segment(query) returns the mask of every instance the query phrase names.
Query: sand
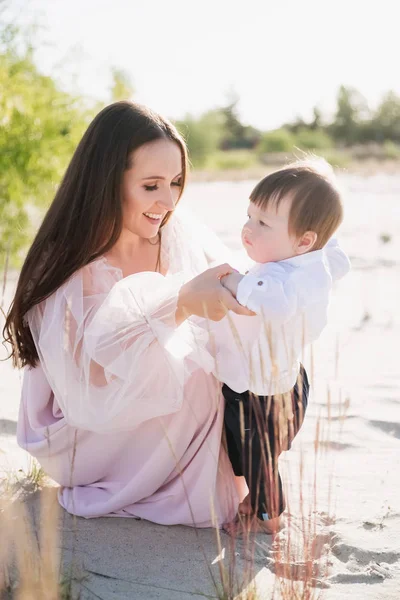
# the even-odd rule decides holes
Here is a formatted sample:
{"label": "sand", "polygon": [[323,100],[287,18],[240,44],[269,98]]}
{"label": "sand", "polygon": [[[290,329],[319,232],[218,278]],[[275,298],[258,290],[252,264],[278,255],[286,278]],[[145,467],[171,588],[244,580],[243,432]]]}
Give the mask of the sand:
{"label": "sand", "polygon": [[[223,555],[217,546],[215,532],[208,530],[197,533],[190,528],[178,527],[168,528],[126,519],[73,520],[63,514],[60,523],[65,562],[69,563],[72,547],[86,570],[85,597],[118,598],[165,598],[218,597],[208,569],[220,580],[220,567],[236,559],[238,572],[242,573],[251,567],[248,579],[257,585],[260,598],[270,598],[275,585],[275,598],[280,597],[276,587],[290,586],[290,579],[298,579],[298,590],[302,589],[301,579],[309,566],[305,559],[308,547],[313,551],[314,596],[298,595],[302,598],[397,600],[400,594],[400,370],[398,346],[400,338],[400,176],[384,174],[371,177],[340,176],[346,199],[346,217],[339,237],[353,264],[352,272],[335,287],[328,326],[311,353],[307,351],[304,361],[313,382],[313,390],[305,423],[290,452],[285,454],[281,462],[288,499],[287,526],[273,543],[270,537],[257,534],[253,551],[241,540],[232,548],[228,535],[221,533]],[[203,220],[212,226],[233,249],[239,249],[239,232],[252,182],[193,183],[186,192],[185,202]],[[21,376],[3,361],[0,365],[0,469],[29,469],[27,457],[16,445],[15,434]],[[30,499],[31,510],[37,510],[38,495]],[[13,284],[11,280],[6,291],[9,300]],[[303,478],[300,484],[300,463],[303,467]],[[275,579],[275,570],[285,576]],[[279,549],[285,554],[278,561]],[[295,598],[294,591],[286,597]],[[291,551],[287,552],[289,538]]]}

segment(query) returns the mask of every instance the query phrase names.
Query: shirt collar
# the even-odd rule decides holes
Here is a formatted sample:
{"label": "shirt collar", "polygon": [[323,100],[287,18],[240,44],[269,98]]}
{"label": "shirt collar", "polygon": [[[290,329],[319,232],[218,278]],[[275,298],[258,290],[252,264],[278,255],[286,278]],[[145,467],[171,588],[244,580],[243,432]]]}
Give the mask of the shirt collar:
{"label": "shirt collar", "polygon": [[261,263],[254,263],[250,270],[251,273],[256,275],[262,272],[270,265],[276,264],[287,265],[297,268],[316,262],[319,262],[323,260],[323,251],[324,250],[320,249],[280,261],[275,262]]}

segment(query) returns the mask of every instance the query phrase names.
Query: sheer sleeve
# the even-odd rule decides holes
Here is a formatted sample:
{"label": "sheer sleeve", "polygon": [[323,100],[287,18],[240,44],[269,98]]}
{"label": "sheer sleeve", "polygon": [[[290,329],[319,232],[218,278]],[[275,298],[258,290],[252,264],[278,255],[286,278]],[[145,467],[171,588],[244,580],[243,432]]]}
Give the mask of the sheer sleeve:
{"label": "sheer sleeve", "polygon": [[[182,269],[192,268],[194,262],[196,269],[201,262],[202,270],[219,265],[226,262],[239,270],[245,270],[250,267],[250,262],[246,256],[244,249],[235,252],[226,246],[211,228],[195,217],[192,212],[183,206],[179,206],[175,212],[174,218],[169,224],[164,247],[164,256],[168,255],[168,260],[173,262],[173,268]],[[184,242],[185,250],[177,252]],[[192,252],[186,251],[189,246]],[[201,248],[201,253],[195,251]]]}
{"label": "sheer sleeve", "polygon": [[211,368],[211,358],[205,349],[206,340],[203,332],[195,330],[196,325],[186,322],[177,327],[175,321],[177,297],[183,281],[181,273],[165,277],[158,273],[139,273],[120,280],[115,274],[116,269],[109,267],[100,259],[83,268],[75,274],[49,298],[31,310],[27,316],[43,369],[67,423],[82,429],[105,432],[132,428],[149,419],[178,411],[181,406],[185,381],[196,364]]}

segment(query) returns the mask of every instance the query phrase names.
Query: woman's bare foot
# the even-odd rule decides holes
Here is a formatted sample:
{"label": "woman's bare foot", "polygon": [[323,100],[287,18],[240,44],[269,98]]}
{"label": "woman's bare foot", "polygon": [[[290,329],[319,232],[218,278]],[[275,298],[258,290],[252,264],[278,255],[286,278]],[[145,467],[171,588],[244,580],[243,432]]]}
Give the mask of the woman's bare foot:
{"label": "woman's bare foot", "polygon": [[224,525],[223,528],[230,536],[240,536],[249,533],[258,533],[275,534],[283,528],[283,520],[281,516],[265,521],[260,520],[254,515],[249,516],[245,515],[239,515],[235,520]]}
{"label": "woman's bare foot", "polygon": [[241,515],[249,515],[253,514],[253,510],[251,504],[250,498],[250,494],[249,493],[239,505],[238,509],[238,513]]}

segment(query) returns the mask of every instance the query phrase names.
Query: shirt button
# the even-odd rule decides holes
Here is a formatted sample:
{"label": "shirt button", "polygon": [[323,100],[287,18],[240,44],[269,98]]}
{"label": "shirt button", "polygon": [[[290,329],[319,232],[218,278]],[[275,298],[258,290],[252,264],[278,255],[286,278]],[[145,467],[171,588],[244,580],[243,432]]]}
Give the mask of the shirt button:
{"label": "shirt button", "polygon": [[263,284],[263,280],[262,282],[261,280],[257,282],[257,284],[258,286],[262,286]]}

